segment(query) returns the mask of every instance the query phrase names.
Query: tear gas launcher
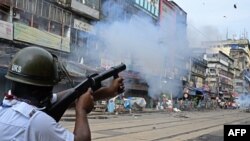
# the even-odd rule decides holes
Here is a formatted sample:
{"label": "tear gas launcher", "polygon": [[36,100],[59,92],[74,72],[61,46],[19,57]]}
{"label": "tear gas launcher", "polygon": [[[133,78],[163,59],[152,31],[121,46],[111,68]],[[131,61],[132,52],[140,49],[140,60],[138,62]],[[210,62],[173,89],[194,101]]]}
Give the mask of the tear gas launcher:
{"label": "tear gas launcher", "polygon": [[109,69],[103,72],[98,74],[94,74],[89,76],[83,81],[76,86],[70,89],[66,90],[64,94],[59,98],[58,97],[57,101],[50,106],[45,109],[44,111],[49,115],[54,118],[57,122],[60,120],[64,113],[71,104],[79,97],[87,91],[90,86],[94,92],[95,91],[101,87],[101,82],[106,79],[112,77],[116,78],[118,77],[118,73],[126,69],[126,65],[122,63],[120,65],[112,67]]}

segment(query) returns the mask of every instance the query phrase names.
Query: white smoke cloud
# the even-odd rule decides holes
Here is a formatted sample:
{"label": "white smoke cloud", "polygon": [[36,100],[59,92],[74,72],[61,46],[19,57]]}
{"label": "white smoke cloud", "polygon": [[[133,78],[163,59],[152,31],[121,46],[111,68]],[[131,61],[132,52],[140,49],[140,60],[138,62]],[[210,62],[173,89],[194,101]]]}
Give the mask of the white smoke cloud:
{"label": "white smoke cloud", "polygon": [[240,108],[249,108],[250,106],[250,95],[248,94],[239,94],[241,95],[237,98],[239,99],[236,99],[236,101],[240,106]]}
{"label": "white smoke cloud", "polygon": [[[181,37],[177,37],[175,30],[168,28],[166,20],[160,25],[151,20],[151,19],[140,13],[132,15],[127,14],[126,9],[119,5],[109,2],[104,4],[104,16],[106,16],[106,20],[97,22],[94,27],[92,32],[96,37],[99,50],[94,50],[92,57],[96,59],[105,58],[113,62],[113,66],[122,62],[126,64],[128,69],[132,69],[141,74],[142,78],[146,79],[149,86],[149,96],[154,97],[162,92],[171,91],[175,95],[180,95],[182,90],[181,83],[181,74],[186,69],[184,62],[179,62],[177,58],[184,58],[190,53],[187,47],[187,43],[184,35]],[[180,75],[174,79],[178,80],[179,86],[175,86],[171,84],[174,75]],[[162,83],[162,76],[166,80],[165,76],[172,77],[168,80]],[[184,65],[180,65],[180,63],[184,64]],[[133,64],[132,68],[130,66]]]}

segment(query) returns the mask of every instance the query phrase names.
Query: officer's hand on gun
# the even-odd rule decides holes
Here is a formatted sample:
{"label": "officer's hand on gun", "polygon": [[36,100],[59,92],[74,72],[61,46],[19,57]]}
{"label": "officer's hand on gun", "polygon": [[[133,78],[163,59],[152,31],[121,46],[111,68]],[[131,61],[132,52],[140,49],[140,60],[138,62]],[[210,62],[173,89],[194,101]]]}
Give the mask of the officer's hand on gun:
{"label": "officer's hand on gun", "polygon": [[109,87],[106,87],[98,89],[96,92],[93,92],[91,88],[89,88],[87,92],[80,96],[76,102],[76,110],[83,110],[87,113],[91,112],[94,106],[94,101],[97,100],[105,99],[114,97],[119,94],[124,92],[124,85],[122,76],[117,78],[112,80],[112,82]]}
{"label": "officer's hand on gun", "polygon": [[79,110],[77,111],[81,110],[85,111],[87,114],[91,112],[94,106],[94,103],[93,92],[91,88],[89,88],[87,92],[86,92],[82,95],[76,100],[76,110]]}
{"label": "officer's hand on gun", "polygon": [[119,78],[113,79],[111,86],[109,87],[113,93],[115,95],[110,95],[110,97],[113,97],[119,94],[124,92],[124,87],[123,78],[121,77],[117,77]]}

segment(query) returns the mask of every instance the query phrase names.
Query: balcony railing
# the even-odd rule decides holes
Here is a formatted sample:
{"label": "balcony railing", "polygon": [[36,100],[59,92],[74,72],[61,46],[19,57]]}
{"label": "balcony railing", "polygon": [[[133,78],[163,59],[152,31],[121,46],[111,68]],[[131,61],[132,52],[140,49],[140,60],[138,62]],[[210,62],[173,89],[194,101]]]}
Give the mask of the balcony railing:
{"label": "balcony railing", "polygon": [[[17,9],[24,10],[22,11],[28,12],[47,19],[50,20],[70,26],[71,22],[71,18],[72,16],[71,12],[70,12],[59,7],[51,3],[47,2],[44,0],[35,0],[31,2],[30,0],[12,0],[12,6]],[[1,0],[4,2],[7,0]],[[10,4],[10,1],[9,3],[7,2],[6,4]]]}

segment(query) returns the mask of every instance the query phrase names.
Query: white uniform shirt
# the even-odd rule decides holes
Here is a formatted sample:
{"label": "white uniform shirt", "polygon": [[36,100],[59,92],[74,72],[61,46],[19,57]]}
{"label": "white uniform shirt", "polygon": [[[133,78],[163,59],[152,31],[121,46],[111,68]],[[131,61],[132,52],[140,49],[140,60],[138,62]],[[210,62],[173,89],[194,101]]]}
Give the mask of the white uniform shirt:
{"label": "white uniform shirt", "polygon": [[73,133],[64,128],[51,117],[45,113],[41,111],[40,111],[35,107],[24,102],[17,101],[10,107],[0,106],[0,140],[3,141],[73,141],[74,137]]}

